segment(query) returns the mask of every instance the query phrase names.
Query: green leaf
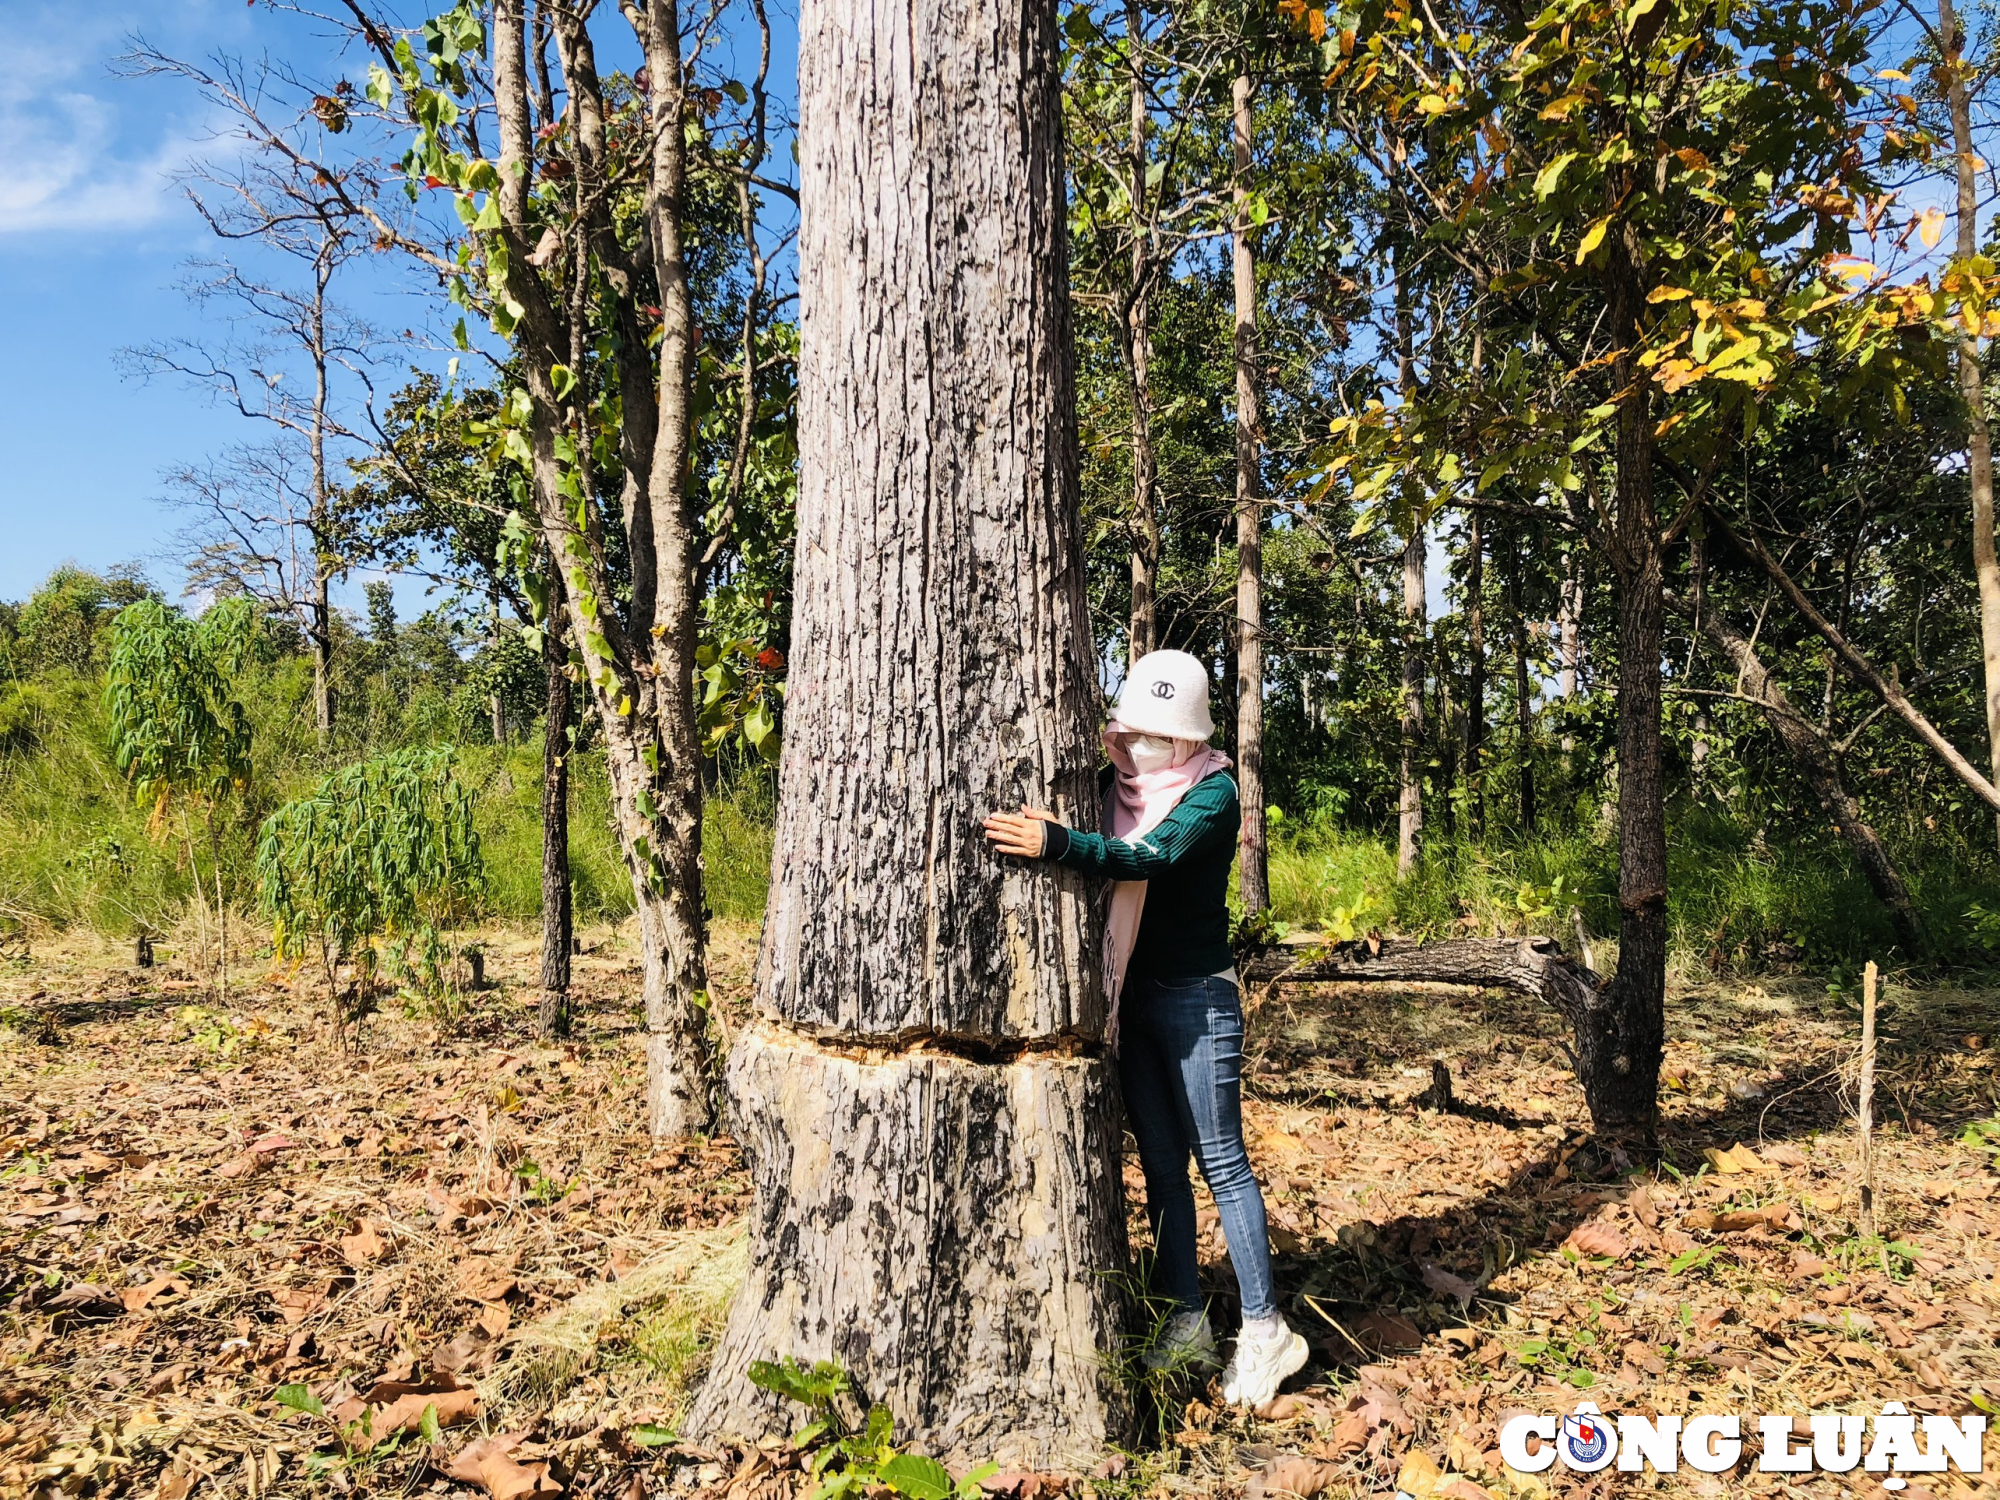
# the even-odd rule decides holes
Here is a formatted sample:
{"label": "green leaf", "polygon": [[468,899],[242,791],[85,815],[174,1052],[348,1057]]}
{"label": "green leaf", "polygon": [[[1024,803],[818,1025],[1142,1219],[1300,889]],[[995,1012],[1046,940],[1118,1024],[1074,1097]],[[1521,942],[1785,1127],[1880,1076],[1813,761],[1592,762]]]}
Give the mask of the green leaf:
{"label": "green leaf", "polygon": [[643,1447],[658,1447],[679,1442],[678,1434],[673,1428],[655,1423],[640,1423],[627,1430],[626,1435],[631,1442]]}
{"label": "green leaf", "polygon": [[1556,191],[1561,177],[1567,166],[1576,159],[1579,153],[1573,151],[1564,153],[1556,158],[1537,173],[1533,186],[1538,201],[1544,201]]}
{"label": "green leaf", "polygon": [[379,64],[371,63],[368,72],[368,80],[365,91],[366,98],[379,108],[387,109],[393,97],[394,82],[389,73]]}
{"label": "green leaf", "polygon": [[556,398],[560,401],[565,401],[576,388],[577,380],[576,374],[563,364],[557,364],[552,367],[550,375]]}
{"label": "green leaf", "polygon": [[913,1500],[949,1500],[955,1488],[950,1475],[936,1460],[916,1454],[897,1454],[879,1466],[879,1479],[894,1491]]}
{"label": "green leaf", "polygon": [[420,1417],[418,1429],[424,1440],[431,1443],[438,1443],[442,1436],[438,1416],[436,1403],[427,1403]]}
{"label": "green leaf", "polygon": [[1713,1260],[1721,1247],[1717,1244],[1704,1247],[1697,1247],[1683,1253],[1670,1262],[1668,1268],[1669,1273],[1678,1275],[1691,1270],[1701,1268]]}
{"label": "green leaf", "polygon": [[[487,232],[498,231],[502,226],[497,193],[488,192],[485,201],[470,226],[475,232]],[[496,274],[504,276],[504,271],[496,271]]]}
{"label": "green leaf", "polygon": [[325,1416],[325,1409],[321,1400],[304,1384],[288,1384],[278,1388],[273,1398],[277,1405],[318,1417]]}

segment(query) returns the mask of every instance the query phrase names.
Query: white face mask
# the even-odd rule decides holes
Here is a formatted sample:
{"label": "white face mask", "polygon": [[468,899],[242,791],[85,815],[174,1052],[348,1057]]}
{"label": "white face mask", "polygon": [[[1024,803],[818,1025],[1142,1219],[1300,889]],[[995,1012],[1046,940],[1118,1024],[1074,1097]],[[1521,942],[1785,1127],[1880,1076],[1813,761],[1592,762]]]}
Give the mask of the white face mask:
{"label": "white face mask", "polygon": [[1138,773],[1147,774],[1168,768],[1173,764],[1176,746],[1172,739],[1154,735],[1128,735],[1125,741],[1125,749]]}

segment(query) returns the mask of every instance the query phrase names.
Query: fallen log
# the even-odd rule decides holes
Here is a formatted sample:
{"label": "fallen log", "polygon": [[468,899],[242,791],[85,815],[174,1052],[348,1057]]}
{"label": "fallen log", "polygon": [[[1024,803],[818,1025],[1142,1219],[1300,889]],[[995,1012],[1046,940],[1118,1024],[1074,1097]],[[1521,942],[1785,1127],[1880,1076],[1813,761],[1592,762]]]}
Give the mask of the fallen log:
{"label": "fallen log", "polygon": [[1372,937],[1332,943],[1285,944],[1242,955],[1237,970],[1245,986],[1264,985],[1263,1004],[1280,984],[1337,981],[1436,983],[1512,990],[1552,1004],[1580,1032],[1600,1006],[1605,980],[1565,954],[1554,938],[1531,936],[1516,938],[1471,938],[1427,940],[1404,937]]}

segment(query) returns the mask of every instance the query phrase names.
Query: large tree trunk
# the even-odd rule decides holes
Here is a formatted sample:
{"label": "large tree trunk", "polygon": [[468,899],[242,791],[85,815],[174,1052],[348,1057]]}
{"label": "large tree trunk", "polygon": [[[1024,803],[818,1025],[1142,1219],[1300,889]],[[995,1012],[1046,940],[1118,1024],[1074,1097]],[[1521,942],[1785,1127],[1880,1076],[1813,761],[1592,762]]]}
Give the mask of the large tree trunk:
{"label": "large tree trunk", "polygon": [[1741,692],[1756,702],[1782,742],[1891,919],[1901,945],[1913,957],[1927,951],[1920,920],[1897,866],[1844,782],[1838,758],[1822,732],[1793,705],[1781,685],[1760,660],[1749,640],[1698,595],[1693,601],[1683,601],[1670,594],[1666,596],[1669,607],[1691,620],[1721,650],[1736,672]]}
{"label": "large tree trunk", "polygon": [[1130,1414],[1112,1359],[1120,1336],[1123,1221],[1094,891],[1065,870],[991,857],[979,836],[982,813],[1035,801],[1068,820],[1095,823],[1096,657],[1090,639],[1076,501],[1056,12],[1053,0],[927,0],[898,10],[812,0],[801,9],[800,484],[794,641],[771,890],[757,977],[758,1020],[739,1042],[730,1066],[733,1112],[755,1182],[751,1266],[686,1429],[703,1437],[788,1433],[800,1419],[746,1379],[753,1358],[839,1359],[866,1399],[886,1402],[909,1441],[948,1460],[1077,1466],[1124,1433]]}
{"label": "large tree trunk", "polygon": [[[1968,438],[1968,476],[1972,515],[1972,547],[1980,607],[1980,629],[1992,782],[2000,786],[2000,552],[1996,552],[1992,447],[1983,394],[1983,372],[1977,339],[1960,330],[1956,355],[1957,372],[1966,410]],[[1938,0],[1939,28],[1945,51],[1942,71],[1953,136],[1956,183],[1956,255],[1962,262],[1978,254],[1976,174],[1981,163],[1974,146],[1964,56],[1965,36],[1951,0]]]}
{"label": "large tree trunk", "polygon": [[1622,352],[1613,363],[1613,388],[1621,392],[1616,424],[1615,512],[1611,550],[1619,585],[1617,768],[1619,805],[1619,955],[1616,975],[1576,1036],[1577,1070],[1598,1135],[1649,1152],[1657,1146],[1658,1078],[1664,1043],[1664,996],[1668,938],[1665,815],[1661,733],[1662,547],[1653,486],[1653,432],[1649,381],[1636,362],[1638,313],[1643,301],[1633,229],[1619,226],[1606,272],[1611,340]]}
{"label": "large tree trunk", "polygon": [[553,619],[545,628],[543,649],[547,695],[541,808],[543,831],[541,874],[542,943],[540,974],[539,1032],[544,1037],[566,1037],[570,1028],[571,953],[573,933],[573,897],[568,848],[568,769],[571,750],[572,685],[567,673],[567,644]]}
{"label": "large tree trunk", "polygon": [[1257,913],[1269,906],[1267,839],[1263,778],[1264,690],[1262,576],[1262,510],[1259,481],[1259,410],[1255,363],[1257,351],[1256,276],[1248,213],[1248,177],[1251,161],[1251,86],[1248,76],[1239,76],[1233,83],[1235,202],[1233,230],[1234,355],[1236,408],[1237,642],[1237,772],[1242,818],[1239,839],[1239,896],[1246,912]]}

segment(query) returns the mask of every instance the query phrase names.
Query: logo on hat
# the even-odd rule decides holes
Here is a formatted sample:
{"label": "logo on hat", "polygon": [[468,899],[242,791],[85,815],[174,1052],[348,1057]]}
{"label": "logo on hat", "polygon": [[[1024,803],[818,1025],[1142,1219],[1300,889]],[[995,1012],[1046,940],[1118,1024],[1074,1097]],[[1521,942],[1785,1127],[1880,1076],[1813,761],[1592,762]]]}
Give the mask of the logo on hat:
{"label": "logo on hat", "polygon": [[1154,682],[1151,686],[1151,693],[1158,699],[1171,699],[1175,694],[1176,689],[1171,682],[1160,680]]}
{"label": "logo on hat", "polygon": [[1575,1412],[1562,1418],[1559,1443],[1564,1450],[1565,1461],[1572,1469],[1587,1472],[1604,1467],[1613,1455],[1612,1427],[1593,1403],[1580,1403]]}

